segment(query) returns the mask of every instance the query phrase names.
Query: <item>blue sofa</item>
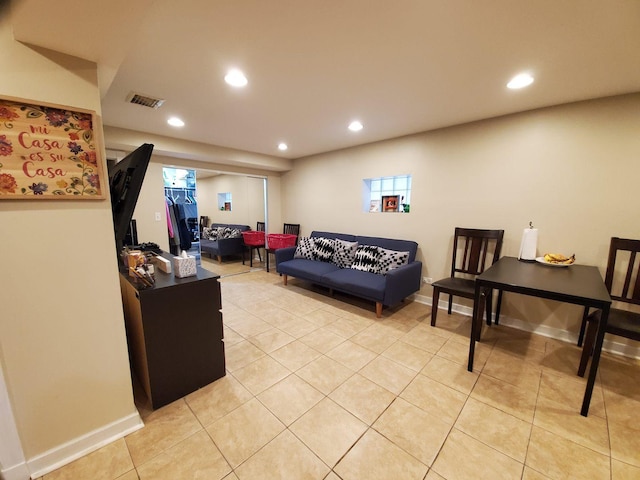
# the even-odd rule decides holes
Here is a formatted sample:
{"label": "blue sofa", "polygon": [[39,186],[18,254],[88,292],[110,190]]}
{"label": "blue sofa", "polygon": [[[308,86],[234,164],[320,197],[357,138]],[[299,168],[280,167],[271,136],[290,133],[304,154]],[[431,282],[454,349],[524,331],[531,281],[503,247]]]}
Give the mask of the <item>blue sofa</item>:
{"label": "blue sofa", "polygon": [[[202,238],[200,240],[200,249],[202,254],[206,253],[211,258],[216,257],[219,263],[221,263],[223,257],[233,255],[242,255],[245,248],[242,235],[241,237],[225,238],[214,240],[210,240]],[[213,223],[209,228],[228,227],[233,229],[237,229],[241,231],[247,231],[251,229],[248,225],[229,224]]]}
{"label": "blue sofa", "polygon": [[418,244],[412,241],[353,235],[329,232],[313,231],[309,237],[318,238],[340,239],[349,242],[356,242],[360,245],[375,246],[398,252],[408,252],[407,263],[382,274],[348,268],[341,268],[332,262],[306,258],[295,258],[296,247],[283,248],[275,251],[277,272],[283,276],[283,283],[287,286],[288,276],[299,278],[330,289],[330,291],[339,291],[375,302],[377,318],[381,317],[383,306],[393,306],[420,289],[421,283],[422,262],[415,260]]}

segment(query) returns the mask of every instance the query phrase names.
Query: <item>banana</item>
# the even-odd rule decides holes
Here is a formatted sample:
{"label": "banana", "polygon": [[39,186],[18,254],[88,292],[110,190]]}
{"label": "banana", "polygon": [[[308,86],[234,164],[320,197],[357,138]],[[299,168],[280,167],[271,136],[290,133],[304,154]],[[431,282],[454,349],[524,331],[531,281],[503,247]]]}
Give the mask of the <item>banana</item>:
{"label": "banana", "polygon": [[561,254],[553,253],[548,253],[544,255],[544,260],[549,263],[560,264],[565,264],[569,265],[575,262],[575,254],[569,257],[567,257]]}

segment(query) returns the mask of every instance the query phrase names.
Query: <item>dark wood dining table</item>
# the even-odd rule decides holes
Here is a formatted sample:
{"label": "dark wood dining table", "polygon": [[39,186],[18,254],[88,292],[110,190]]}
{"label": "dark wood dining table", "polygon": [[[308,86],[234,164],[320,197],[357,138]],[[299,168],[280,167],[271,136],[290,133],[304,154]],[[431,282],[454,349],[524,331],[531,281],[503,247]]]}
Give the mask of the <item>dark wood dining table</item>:
{"label": "dark wood dining table", "polygon": [[532,262],[521,261],[514,257],[502,257],[493,265],[476,278],[473,316],[469,350],[468,371],[473,371],[475,344],[482,326],[482,315],[481,296],[494,289],[580,305],[586,308],[596,308],[602,310],[591,364],[580,415],[587,416],[597,372],[608,317],[611,304],[611,298],[597,267],[577,264],[561,267]]}

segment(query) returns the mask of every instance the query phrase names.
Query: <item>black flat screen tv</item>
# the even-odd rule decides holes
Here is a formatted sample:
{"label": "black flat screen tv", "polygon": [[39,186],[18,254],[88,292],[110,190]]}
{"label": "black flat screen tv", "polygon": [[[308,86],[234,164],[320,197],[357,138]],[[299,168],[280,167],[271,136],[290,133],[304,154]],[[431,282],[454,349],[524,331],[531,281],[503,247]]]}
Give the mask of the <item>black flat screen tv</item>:
{"label": "black flat screen tv", "polygon": [[154,146],[153,144],[143,144],[109,169],[109,180],[114,229],[117,252],[119,254],[125,243],[125,238],[132,219],[137,201]]}

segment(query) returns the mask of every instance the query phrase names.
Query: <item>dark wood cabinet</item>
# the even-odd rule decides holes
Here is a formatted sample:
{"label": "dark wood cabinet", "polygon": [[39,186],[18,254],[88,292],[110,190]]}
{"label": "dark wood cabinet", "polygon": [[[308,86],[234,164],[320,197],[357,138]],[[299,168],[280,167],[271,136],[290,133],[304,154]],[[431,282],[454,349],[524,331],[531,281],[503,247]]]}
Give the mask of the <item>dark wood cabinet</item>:
{"label": "dark wood cabinet", "polygon": [[149,399],[153,410],[182,397],[224,376],[225,372],[225,361],[219,276],[198,267],[196,276],[181,278],[159,271],[155,273],[156,282],[154,286],[145,288],[125,272],[121,272],[120,279],[131,367]]}

